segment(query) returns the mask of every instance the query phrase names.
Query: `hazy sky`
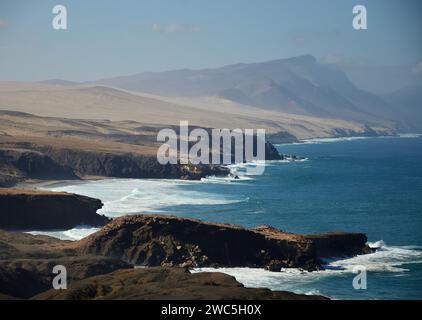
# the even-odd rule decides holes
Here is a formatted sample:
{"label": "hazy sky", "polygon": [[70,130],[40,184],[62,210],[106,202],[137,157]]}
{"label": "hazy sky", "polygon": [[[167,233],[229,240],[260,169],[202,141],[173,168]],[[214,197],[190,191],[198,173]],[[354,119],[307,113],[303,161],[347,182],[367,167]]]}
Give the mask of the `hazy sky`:
{"label": "hazy sky", "polygon": [[[422,68],[422,45],[421,41],[422,21],[422,1],[416,0],[252,0],[141,0],[134,1],[79,0],[0,0],[0,80],[41,80],[55,78],[79,81],[131,74],[146,71],[159,71],[182,68],[206,68],[241,62],[254,62],[289,57],[304,54],[312,54],[322,61],[333,63],[362,64],[408,65]],[[368,10],[368,30],[357,31],[352,28],[352,7],[357,4],[365,4]],[[52,8],[58,4],[66,5],[68,13],[68,31],[57,31],[52,28]]]}

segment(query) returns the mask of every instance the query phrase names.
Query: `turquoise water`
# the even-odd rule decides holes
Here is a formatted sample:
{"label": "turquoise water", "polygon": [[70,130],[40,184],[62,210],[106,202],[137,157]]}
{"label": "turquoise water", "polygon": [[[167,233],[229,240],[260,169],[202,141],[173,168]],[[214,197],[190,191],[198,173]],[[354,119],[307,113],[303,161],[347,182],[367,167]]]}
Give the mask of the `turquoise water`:
{"label": "turquoise water", "polygon": [[[327,262],[329,270],[315,273],[303,273],[298,270],[289,270],[279,273],[272,273],[262,270],[239,268],[231,268],[220,270],[234,275],[247,286],[267,287],[305,293],[318,293],[341,299],[422,299],[422,137],[396,137],[347,140],[338,140],[278,146],[280,152],[308,157],[308,161],[292,163],[272,162],[266,165],[265,175],[259,176],[248,176],[239,181],[227,179],[206,179],[201,182],[191,182],[147,180],[106,180],[56,188],[54,189],[81,193],[102,199],[105,204],[102,212],[110,216],[118,216],[123,214],[156,212],[213,221],[239,224],[247,227],[268,224],[289,232],[310,233],[329,231],[349,231],[366,233],[370,243],[383,240],[384,244],[378,253],[334,262]],[[367,270],[367,290],[355,290],[352,286],[354,265],[366,266]],[[69,230],[66,235],[83,234],[80,230]]]}

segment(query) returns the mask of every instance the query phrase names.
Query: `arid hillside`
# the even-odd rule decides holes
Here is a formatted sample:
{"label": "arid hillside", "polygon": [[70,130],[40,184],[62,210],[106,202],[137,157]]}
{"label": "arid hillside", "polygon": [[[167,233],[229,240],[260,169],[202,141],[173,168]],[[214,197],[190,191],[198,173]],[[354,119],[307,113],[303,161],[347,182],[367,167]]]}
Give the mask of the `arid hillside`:
{"label": "arid hillside", "polygon": [[264,128],[270,133],[287,132],[299,139],[352,135],[380,133],[389,133],[393,129],[384,127],[370,127],[358,123],[335,119],[328,119],[284,113],[276,111],[264,110],[216,97],[196,97],[170,98],[132,92],[105,86],[93,85],[58,85],[35,83],[0,82],[0,110],[19,111],[41,116],[66,118],[71,119],[96,120],[124,121],[123,125],[127,126],[127,121],[135,121],[148,126],[178,125],[181,120],[187,120],[193,125],[220,128]]}

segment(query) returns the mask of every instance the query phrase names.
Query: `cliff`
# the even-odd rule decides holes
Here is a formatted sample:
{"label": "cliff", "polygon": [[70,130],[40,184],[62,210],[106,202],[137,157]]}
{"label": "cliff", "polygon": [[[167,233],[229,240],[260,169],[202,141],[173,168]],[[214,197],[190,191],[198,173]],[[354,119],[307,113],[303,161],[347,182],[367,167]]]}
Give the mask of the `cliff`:
{"label": "cliff", "polygon": [[25,230],[41,230],[70,229],[79,225],[86,225],[101,226],[108,222],[109,219],[96,213],[102,206],[101,201],[96,199],[74,194],[16,189],[0,189],[0,228],[4,229]]}
{"label": "cliff", "polygon": [[35,151],[16,149],[0,149],[0,187],[10,187],[21,181],[29,179],[52,180],[64,180],[79,179],[85,176],[97,176],[123,178],[144,178],[198,180],[209,175],[220,176],[226,176],[230,173],[229,169],[216,165],[188,165],[172,164],[162,165],[157,161],[156,156],[134,154],[130,153],[118,153],[47,147],[37,147]]}
{"label": "cliff", "polygon": [[[288,292],[246,288],[230,276],[220,273],[206,273],[192,274],[184,268],[136,268],[121,260],[109,257],[77,254],[68,248],[70,242],[56,239],[45,236],[35,236],[18,232],[0,231],[0,300],[19,299],[26,299],[30,298],[38,300],[51,299],[170,299],[225,299],[229,300],[252,299],[306,300],[327,298],[319,296],[300,295]],[[52,270],[55,265],[63,265],[67,267],[68,289],[58,291],[52,289],[52,280],[54,276]]]}
{"label": "cliff", "polygon": [[365,234],[339,233],[331,233],[316,235],[298,235],[286,233],[270,227],[263,227],[251,230],[232,225],[210,223],[197,220],[155,215],[123,216],[113,221],[96,233],[69,246],[82,254],[94,254],[114,257],[136,265],[152,266],[225,267],[265,267],[277,272],[283,267],[292,267],[301,268],[312,271],[322,269],[321,258],[345,256],[371,252],[366,245],[367,240]]}
{"label": "cliff", "polygon": [[42,179],[61,180],[76,179],[78,178],[71,168],[65,165],[59,163],[43,153],[36,151],[21,149],[0,149],[0,187],[8,187],[12,186],[18,182],[27,179]]}

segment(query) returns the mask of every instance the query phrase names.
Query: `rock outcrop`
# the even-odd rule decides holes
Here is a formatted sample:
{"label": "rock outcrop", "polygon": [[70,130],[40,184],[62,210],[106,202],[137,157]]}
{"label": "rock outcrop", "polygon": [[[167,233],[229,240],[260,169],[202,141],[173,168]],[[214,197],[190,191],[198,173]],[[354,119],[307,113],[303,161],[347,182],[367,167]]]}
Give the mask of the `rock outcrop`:
{"label": "rock outcrop", "polygon": [[275,271],[285,267],[303,268],[310,271],[322,268],[321,258],[345,256],[371,252],[366,245],[367,240],[365,234],[341,233],[331,233],[316,235],[299,235],[286,233],[270,227],[262,227],[252,230],[245,229],[238,226],[203,222],[197,220],[155,215],[137,215],[118,218],[107,225],[99,231],[69,246],[81,254],[92,254],[103,255],[121,259],[132,264],[145,266],[234,267],[266,267]]}
{"label": "rock outcrop", "polygon": [[126,153],[97,152],[73,149],[67,149],[44,147],[36,147],[36,151],[24,150],[0,150],[0,187],[10,187],[19,182],[30,179],[49,180],[65,180],[78,179],[88,176],[97,176],[121,178],[145,178],[170,179],[199,180],[207,176],[226,176],[231,172],[227,168],[217,165],[191,165],[173,164],[161,165],[154,156]]}
{"label": "rock outcrop", "polygon": [[41,179],[62,180],[79,179],[70,167],[61,164],[54,160],[50,157],[40,152],[36,151],[17,149],[0,149],[0,187],[8,187],[12,186],[18,182],[27,179]]}
{"label": "rock outcrop", "polygon": [[170,164],[163,165],[158,162],[156,156],[145,156],[128,153],[123,153],[95,152],[65,149],[45,149],[41,150],[47,154],[58,162],[72,168],[77,175],[82,176],[101,176],[123,178],[187,179],[194,180],[199,180],[207,175],[224,176],[229,174],[229,170],[220,166],[206,165],[192,165]]}
{"label": "rock outcrop", "polygon": [[33,300],[113,300],[117,299],[134,300],[156,300],[160,299],[173,300],[258,300],[324,300],[328,298],[320,296],[301,295],[282,291],[272,291],[268,289],[244,288],[234,277],[221,273],[199,273],[193,274],[182,268],[140,268],[142,269],[120,270],[104,275],[89,278],[72,283],[67,290],[50,290],[35,296]]}
{"label": "rock outcrop", "polygon": [[[245,288],[232,277],[221,273],[203,273],[193,274],[184,268],[133,268],[129,263],[110,257],[77,254],[75,250],[69,248],[70,241],[64,241],[45,236],[37,236],[16,232],[0,231],[0,300],[21,299],[112,299],[222,299],[230,300],[237,299],[267,299],[294,300],[327,299],[319,296],[298,295],[290,292],[272,291],[265,289],[255,289]],[[52,290],[53,269],[55,265],[65,265],[67,272],[68,290]]]}
{"label": "rock outcrop", "polygon": [[117,270],[131,268],[132,266],[120,260],[106,257],[94,256],[71,256],[67,257],[61,257],[53,259],[26,259],[0,260],[0,292],[16,298],[29,298],[44,291],[51,289],[53,278],[57,275],[53,271],[54,266],[61,265],[66,267],[68,284],[72,284],[75,281],[87,278],[92,276],[106,274]]}
{"label": "rock outcrop", "polygon": [[79,195],[61,192],[62,193],[17,189],[0,189],[0,228],[11,230],[39,230],[70,229],[80,225],[84,225],[101,226],[107,223],[110,219],[96,213],[103,205],[100,200]]}

